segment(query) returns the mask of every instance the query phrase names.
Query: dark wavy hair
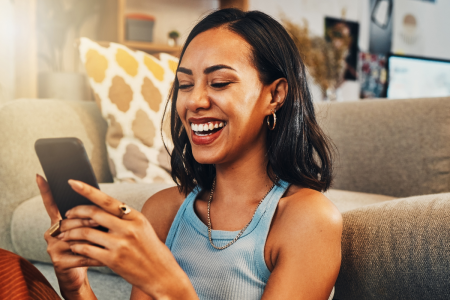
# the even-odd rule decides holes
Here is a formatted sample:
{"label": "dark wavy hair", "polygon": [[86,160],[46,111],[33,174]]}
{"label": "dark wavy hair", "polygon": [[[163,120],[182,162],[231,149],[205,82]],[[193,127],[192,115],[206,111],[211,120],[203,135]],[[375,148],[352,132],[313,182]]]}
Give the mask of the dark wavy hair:
{"label": "dark wavy hair", "polygon": [[[333,146],[317,124],[311,96],[307,83],[304,64],[292,39],[282,25],[268,15],[258,11],[243,12],[237,9],[222,9],[211,13],[202,19],[191,31],[183,47],[180,57],[181,62],[186,49],[194,38],[199,34],[213,28],[223,27],[243,37],[252,47],[252,62],[258,71],[260,79],[263,84],[267,85],[280,78],[285,78],[288,83],[288,91],[284,104],[277,112],[277,121],[276,128],[272,131],[268,130],[267,139],[267,154],[268,160],[267,173],[274,182],[276,177],[293,184],[319,191],[325,191],[330,187],[332,180],[332,162]],[[187,194],[197,185],[204,189],[210,189],[215,177],[215,165],[201,164],[194,159],[190,142],[186,131],[176,110],[179,82],[175,79],[166,107],[166,111],[171,99],[171,131],[174,148],[171,155],[172,178],[177,184],[180,192]]]}

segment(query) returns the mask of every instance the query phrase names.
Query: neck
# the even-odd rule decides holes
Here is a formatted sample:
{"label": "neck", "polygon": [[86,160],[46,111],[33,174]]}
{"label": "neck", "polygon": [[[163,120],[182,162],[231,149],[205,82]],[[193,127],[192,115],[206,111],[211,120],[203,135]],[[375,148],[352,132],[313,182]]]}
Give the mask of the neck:
{"label": "neck", "polygon": [[247,202],[251,204],[259,202],[273,185],[267,173],[267,165],[268,161],[266,155],[264,147],[260,147],[258,151],[250,153],[242,156],[237,160],[231,163],[216,165],[216,184],[214,194],[214,202],[240,203]]}

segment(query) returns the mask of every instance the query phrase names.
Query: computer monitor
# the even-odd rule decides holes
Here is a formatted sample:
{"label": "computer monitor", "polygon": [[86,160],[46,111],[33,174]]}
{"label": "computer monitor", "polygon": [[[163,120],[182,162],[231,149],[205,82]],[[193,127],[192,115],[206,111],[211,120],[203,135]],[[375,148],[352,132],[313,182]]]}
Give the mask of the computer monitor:
{"label": "computer monitor", "polygon": [[389,54],[387,61],[387,66],[388,76],[386,97],[390,99],[414,98],[433,97],[439,97],[450,96],[450,60],[433,59],[415,56],[408,56]]}

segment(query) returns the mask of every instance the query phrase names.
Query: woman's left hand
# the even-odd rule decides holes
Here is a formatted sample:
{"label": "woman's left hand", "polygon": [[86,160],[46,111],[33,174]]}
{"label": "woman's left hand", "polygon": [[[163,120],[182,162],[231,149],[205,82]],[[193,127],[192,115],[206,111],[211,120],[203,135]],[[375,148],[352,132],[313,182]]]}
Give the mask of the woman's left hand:
{"label": "woman's left hand", "polygon": [[[68,211],[66,215],[67,219],[92,219],[98,224],[109,229],[108,233],[88,227],[68,229],[60,237],[71,244],[71,250],[75,253],[97,260],[110,268],[129,282],[147,294],[157,299],[169,296],[175,299],[182,299],[189,298],[198,299],[194,290],[187,276],[177,263],[170,251],[159,239],[151,225],[144,215],[133,209],[128,214],[122,215],[120,207],[121,202],[82,182],[69,179],[69,183],[76,192],[89,199],[98,206],[90,205],[78,206]],[[101,246],[100,247],[85,243],[84,241]]]}

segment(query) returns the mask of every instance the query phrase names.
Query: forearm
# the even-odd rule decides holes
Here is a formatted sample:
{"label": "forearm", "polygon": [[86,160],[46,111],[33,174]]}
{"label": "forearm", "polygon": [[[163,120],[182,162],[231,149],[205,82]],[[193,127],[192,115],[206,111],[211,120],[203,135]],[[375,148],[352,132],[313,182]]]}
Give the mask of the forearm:
{"label": "forearm", "polygon": [[97,300],[97,298],[92,290],[92,289],[87,279],[83,285],[80,289],[76,290],[65,290],[62,288],[60,288],[61,295],[62,295],[64,299],[69,300]]}
{"label": "forearm", "polygon": [[155,288],[155,284],[147,285],[142,286],[141,289],[143,292],[155,300],[183,299],[190,300],[197,300],[199,299],[195,291],[195,290],[186,274],[182,270],[181,272],[177,272],[171,276],[161,276],[159,283]]}

